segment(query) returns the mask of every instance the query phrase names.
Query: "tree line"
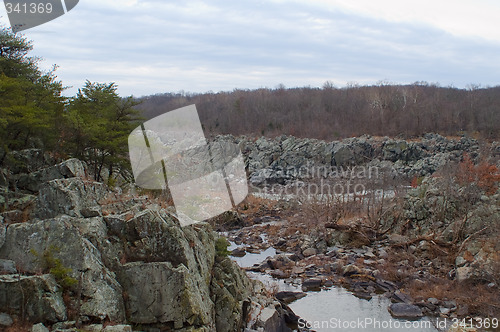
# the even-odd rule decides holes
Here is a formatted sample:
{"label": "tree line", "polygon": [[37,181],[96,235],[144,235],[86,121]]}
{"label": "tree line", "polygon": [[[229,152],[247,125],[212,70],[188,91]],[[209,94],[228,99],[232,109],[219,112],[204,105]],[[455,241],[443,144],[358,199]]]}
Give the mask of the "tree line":
{"label": "tree line", "polygon": [[281,85],[274,89],[236,90],[229,92],[209,93],[166,93],[139,98],[119,97],[115,83],[99,83],[86,81],[74,97],[63,97],[65,87],[55,74],[57,66],[46,72],[39,68],[40,58],[29,56],[33,43],[21,35],[15,35],[8,28],[0,27],[0,168],[5,165],[14,151],[29,148],[42,148],[59,158],[76,157],[87,162],[93,170],[97,181],[101,180],[104,169],[111,176],[129,168],[127,140],[129,134],[141,121],[190,104],[196,104],[205,133],[209,136],[224,134],[259,136],[277,136],[282,134],[330,140],[366,134],[380,136],[418,136],[427,132],[455,135],[463,133],[476,134],[484,138],[493,139],[500,137],[500,87],[482,88],[476,85],[461,89],[422,82],[406,85],[398,85],[384,82],[371,86],[361,86],[354,84],[339,88],[327,81],[322,88],[305,87],[288,89]]}
{"label": "tree line", "polygon": [[465,89],[450,87],[442,87],[424,82],[418,82],[407,85],[400,85],[383,82],[370,86],[361,86],[354,84],[339,88],[327,81],[322,88],[303,87],[287,89],[281,85],[274,89],[263,88],[254,90],[236,90],[229,92],[193,94],[185,93],[172,93],[158,94],[141,98],[139,108],[144,117],[150,118],[182,106],[196,103],[205,132],[209,135],[226,134],[260,136],[275,136],[284,134],[296,136],[330,140],[366,134],[377,136],[395,136],[414,137],[429,132],[434,132],[446,135],[470,134],[493,140],[500,136],[500,87],[481,88],[477,85],[470,85]]}
{"label": "tree line", "polygon": [[28,55],[34,44],[21,35],[13,34],[8,28],[0,27],[0,167],[9,163],[13,151],[31,148],[40,148],[51,152],[57,159],[76,157],[88,163],[92,170],[96,180],[102,180],[103,170],[107,171],[110,178],[116,173],[129,168],[127,153],[127,136],[137,124],[138,111],[133,108],[137,103],[132,97],[122,98],[118,95],[116,83],[99,83],[86,81],[76,95],[68,98],[62,95],[65,88],[55,75],[56,65],[48,72],[42,71],[39,66],[41,59]]}

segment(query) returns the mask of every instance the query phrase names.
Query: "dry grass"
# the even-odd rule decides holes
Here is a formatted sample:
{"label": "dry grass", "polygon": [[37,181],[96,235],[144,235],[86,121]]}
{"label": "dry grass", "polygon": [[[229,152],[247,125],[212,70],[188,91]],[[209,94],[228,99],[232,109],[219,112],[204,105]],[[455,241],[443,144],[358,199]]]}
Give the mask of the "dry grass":
{"label": "dry grass", "polygon": [[[437,252],[433,262],[439,266],[428,269],[433,276],[431,280],[427,279],[422,280],[413,279],[415,275],[419,273],[419,268],[413,267],[416,257],[405,250],[394,250],[389,252],[389,256],[384,265],[377,267],[382,274],[382,278],[403,284],[403,290],[410,294],[416,300],[426,300],[431,297],[443,300],[455,300],[459,305],[467,305],[469,308],[469,315],[473,316],[490,317],[500,317],[500,293],[498,288],[489,288],[486,282],[476,282],[472,281],[460,282],[450,279],[447,272],[452,268],[447,256],[441,255]],[[403,261],[408,261],[408,264],[402,264]]]}
{"label": "dry grass", "polygon": [[279,284],[275,282],[271,283],[266,289],[268,297],[274,297],[279,291]]}
{"label": "dry grass", "polygon": [[469,282],[463,282],[453,281],[442,278],[426,284],[418,283],[412,283],[408,284],[406,289],[414,299],[426,299],[432,297],[443,300],[455,300],[459,305],[467,305],[469,308],[469,316],[494,317],[500,317],[500,295],[498,291],[490,289],[486,284]]}
{"label": "dry grass", "polygon": [[387,264],[382,267],[384,268],[379,268],[382,274],[383,278],[384,279],[392,281],[399,283],[403,283],[407,282],[411,274],[410,270],[403,267],[392,264]]}
{"label": "dry grass", "polygon": [[243,213],[253,216],[260,216],[264,214],[264,212],[275,211],[279,204],[277,201],[258,197],[250,194],[245,199],[245,200],[238,205],[238,210]]}

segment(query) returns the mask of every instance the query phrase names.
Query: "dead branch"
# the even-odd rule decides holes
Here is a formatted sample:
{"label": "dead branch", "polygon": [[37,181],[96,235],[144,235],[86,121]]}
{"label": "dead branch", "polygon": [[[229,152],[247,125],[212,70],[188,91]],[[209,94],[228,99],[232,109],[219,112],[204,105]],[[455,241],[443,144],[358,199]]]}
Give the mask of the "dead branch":
{"label": "dead branch", "polygon": [[466,243],[473,237],[479,234],[488,228],[489,227],[484,227],[484,228],[468,236],[462,243],[456,253],[457,255],[458,256],[463,249]]}
{"label": "dead branch", "polygon": [[442,247],[450,247],[453,245],[450,243],[439,240],[436,239],[434,234],[430,234],[432,235],[425,236],[421,236],[403,243],[391,244],[390,246],[394,248],[397,247],[406,247],[421,241],[427,241],[437,246]]}

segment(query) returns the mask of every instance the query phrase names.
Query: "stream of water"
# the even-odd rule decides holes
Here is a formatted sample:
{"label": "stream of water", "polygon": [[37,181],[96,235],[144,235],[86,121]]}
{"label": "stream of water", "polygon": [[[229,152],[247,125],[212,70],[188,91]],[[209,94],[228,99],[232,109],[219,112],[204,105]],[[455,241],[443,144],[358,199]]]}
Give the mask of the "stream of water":
{"label": "stream of water", "polygon": [[[329,331],[371,331],[375,332],[390,331],[417,331],[421,332],[442,331],[434,326],[435,322],[426,317],[415,321],[393,318],[386,308],[391,304],[390,300],[382,295],[373,296],[371,300],[360,299],[342,287],[332,287],[320,291],[308,292],[306,297],[297,300],[289,305],[292,310],[304,320],[299,321],[305,328],[307,320],[307,326],[318,332]],[[283,291],[301,291],[300,279],[290,282],[272,277],[266,274],[253,272],[248,272],[249,277],[262,281],[266,286]],[[276,255],[276,250],[271,247],[259,253],[248,253],[243,257],[231,257],[242,267],[250,267],[255,264],[260,263],[268,257]],[[229,250],[234,250],[237,246],[232,242]]]}

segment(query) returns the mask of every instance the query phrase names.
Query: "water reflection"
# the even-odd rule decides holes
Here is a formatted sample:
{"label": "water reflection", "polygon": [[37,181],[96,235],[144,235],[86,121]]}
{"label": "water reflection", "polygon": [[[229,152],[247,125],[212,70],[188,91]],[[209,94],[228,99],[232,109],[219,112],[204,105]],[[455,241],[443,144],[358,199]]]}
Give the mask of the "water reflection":
{"label": "water reflection", "polygon": [[[326,331],[371,331],[375,332],[384,331],[413,331],[424,332],[439,331],[430,319],[425,317],[417,321],[411,321],[393,318],[386,308],[391,304],[390,300],[383,296],[375,296],[369,301],[358,298],[348,291],[339,287],[333,287],[316,292],[307,292],[307,296],[294,302],[289,305],[294,312],[312,325],[314,330],[319,332]],[[276,279],[267,274],[252,272],[247,272],[250,278],[262,281],[268,289],[279,291],[301,291],[300,280],[288,280]],[[271,247],[259,253],[248,253],[242,257],[230,257],[242,267],[250,267],[263,261],[268,257],[276,255],[276,250]],[[229,251],[238,248],[236,244],[230,242]]]}
{"label": "water reflection", "polygon": [[428,318],[423,318],[417,321],[411,321],[392,318],[387,309],[390,304],[390,300],[382,296],[374,296],[370,301],[359,299],[343,288],[334,287],[329,289],[318,292],[308,292],[307,296],[294,302],[289,305],[292,310],[299,316],[311,323],[314,330],[319,331],[371,331],[375,332],[382,331],[439,331]]}
{"label": "water reflection", "polygon": [[[269,247],[269,248],[259,253],[246,253],[246,255],[242,257],[231,257],[231,259],[237,262],[240,267],[250,267],[255,264],[259,264],[263,261],[268,257],[276,255],[276,251],[273,247]],[[229,251],[236,249],[237,245],[230,241],[230,245],[228,248]]]}

